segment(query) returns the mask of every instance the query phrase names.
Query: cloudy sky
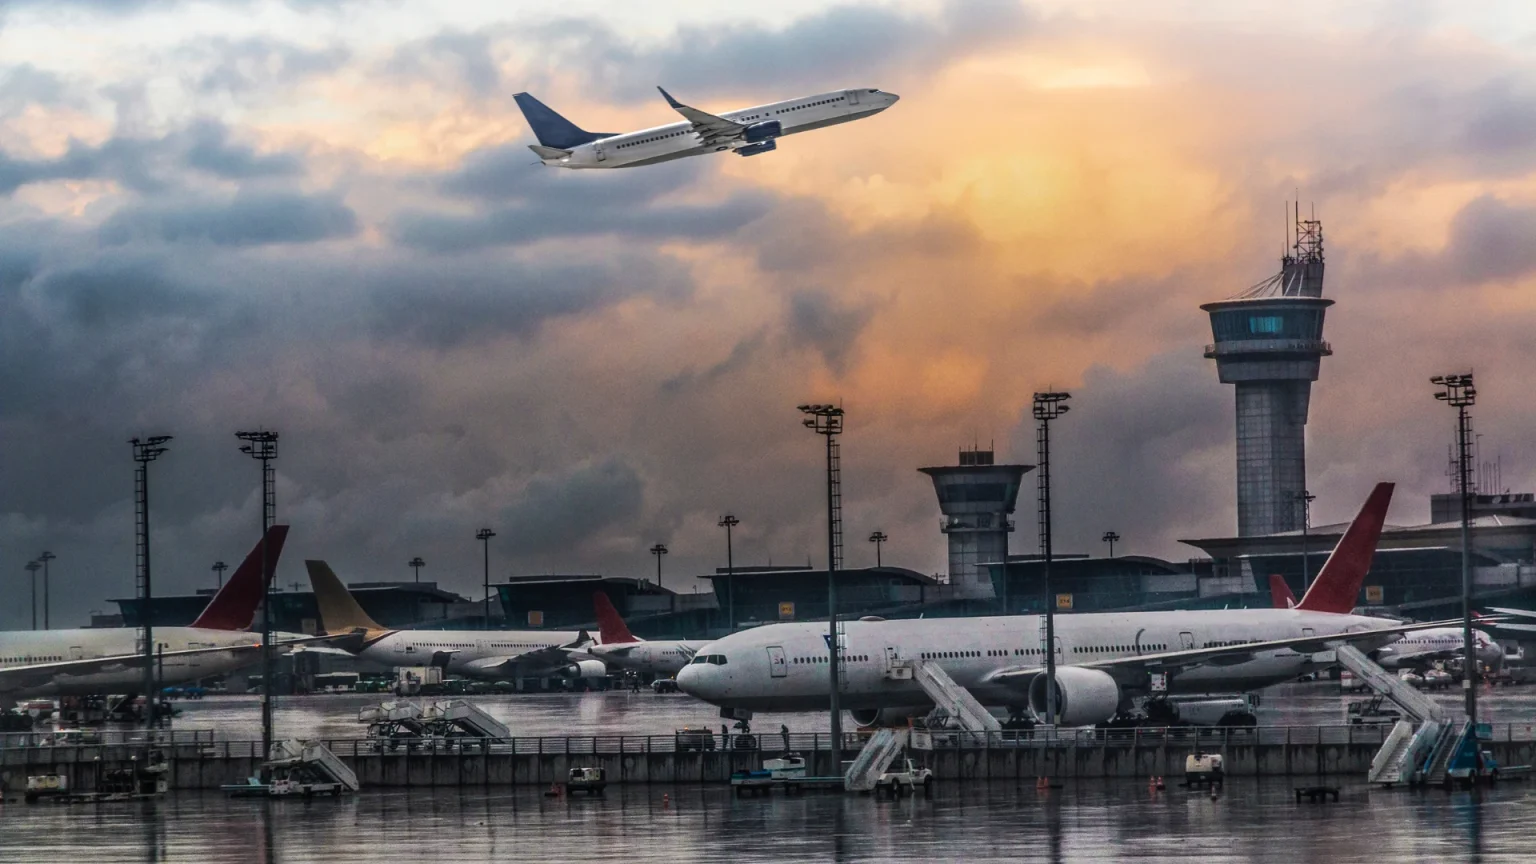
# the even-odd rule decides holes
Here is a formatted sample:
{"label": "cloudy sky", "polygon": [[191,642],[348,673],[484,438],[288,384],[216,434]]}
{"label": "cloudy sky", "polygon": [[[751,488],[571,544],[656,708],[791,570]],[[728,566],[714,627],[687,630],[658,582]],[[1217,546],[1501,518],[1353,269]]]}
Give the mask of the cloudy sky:
{"label": "cloudy sky", "polygon": [[[258,466],[236,450],[235,430],[263,425],[281,432],[277,512],[294,527],[280,579],[302,580],[302,557],[327,557],[347,579],[407,579],[412,555],[450,589],[479,592],[478,527],[493,526],[493,573],[651,573],[650,544],[666,541],[672,585],[725,562],[719,514],[736,512],[738,562],[822,560],[820,441],[800,427],[796,403],[840,400],[850,413],[844,444],[849,563],[872,563],[867,532],[887,531],[886,560],[930,573],[944,569],[937,505],[919,466],[948,463],[959,446],[995,441],[1003,459],[1032,462],[1029,394],[1047,387],[1072,390],[1075,410],[1057,426],[1060,550],[1098,551],[1103,530],[1118,530],[1124,551],[1187,558],[1178,538],[1229,533],[1235,526],[1231,396],[1200,352],[1210,333],[1199,303],[1231,295],[1277,270],[1287,199],[1315,206],[1327,233],[1330,358],[1314,391],[1308,468],[1318,523],[1348,518],[1377,479],[1400,482],[1393,522],[1426,521],[1430,492],[1442,491],[1451,413],[1432,399],[1429,375],[1475,367],[1484,458],[1501,455],[1505,486],[1535,489],[1536,228],[1536,12],[1517,2],[1116,2],[686,3],[140,2],[0,0],[0,586],[0,627],[27,626],[24,563],[45,548],[54,551],[56,626],[133,592],[132,435],[174,434],[171,451],[151,468],[157,591],[209,586],[213,560],[237,561],[259,532]],[[880,117],[789,139],[768,158],[708,157],[630,171],[575,173],[535,167],[513,93],[529,90],[585,128],[623,130],[674,121],[654,85],[710,111],[844,87],[879,86],[904,98]],[[1032,502],[1024,502],[1015,546],[1034,545]]]}

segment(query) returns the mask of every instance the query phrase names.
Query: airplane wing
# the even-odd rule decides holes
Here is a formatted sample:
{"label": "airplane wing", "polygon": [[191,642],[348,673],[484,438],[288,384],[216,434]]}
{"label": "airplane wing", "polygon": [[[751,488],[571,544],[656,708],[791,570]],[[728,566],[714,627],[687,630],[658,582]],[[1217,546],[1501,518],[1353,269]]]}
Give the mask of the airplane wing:
{"label": "airplane wing", "polygon": [[573,642],[563,645],[541,648],[517,654],[482,658],[465,664],[464,670],[478,677],[492,678],[515,674],[531,675],[541,671],[555,670],[567,666],[575,660],[602,658],[585,655],[585,649],[594,642],[584,629]]}
{"label": "airplane wing", "polygon": [[[135,653],[88,659],[60,661],[11,667],[0,669],[0,692],[21,691],[43,686],[61,677],[65,678],[124,671],[143,667],[145,662],[144,654]],[[237,654],[260,654],[259,637],[253,644],[167,651],[155,654],[154,659],[194,656],[223,652]]]}
{"label": "airplane wing", "polygon": [[[1321,653],[1345,644],[1376,637],[1450,626],[1455,621],[1438,621],[1343,633],[1296,637],[1287,639],[1231,644],[1204,648],[1179,650],[1077,663],[1063,663],[1058,665],[1102,670],[1110,673],[1135,671],[1152,673],[1174,671],[1196,665],[1235,665],[1251,660],[1256,653],[1287,649],[1306,654]],[[988,674],[983,680],[1011,685],[1027,686],[1034,677],[1046,671],[1042,666],[1003,668]]]}
{"label": "airplane wing", "polygon": [[740,139],[747,127],[728,119],[711,114],[683,104],[674,99],[666,90],[658,86],[658,89],[673,109],[677,111],[692,124],[694,132],[698,135],[705,146],[711,146]]}

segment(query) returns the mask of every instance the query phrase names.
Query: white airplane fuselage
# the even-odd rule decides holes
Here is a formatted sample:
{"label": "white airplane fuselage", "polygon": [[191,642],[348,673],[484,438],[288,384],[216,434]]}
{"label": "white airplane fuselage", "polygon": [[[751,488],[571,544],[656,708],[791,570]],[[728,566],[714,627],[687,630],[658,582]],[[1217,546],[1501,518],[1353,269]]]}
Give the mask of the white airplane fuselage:
{"label": "white airplane fuselage", "polygon": [[[916,681],[893,678],[886,673],[894,666],[916,658],[934,662],[987,706],[1023,707],[1027,702],[1023,686],[989,681],[989,674],[1003,668],[1043,668],[1041,616],[996,617],[846,622],[842,639],[843,677],[839,701],[848,710],[931,706],[931,702]],[[1058,667],[1188,649],[1380,629],[1397,624],[1385,619],[1284,609],[1070,614],[1055,616]],[[830,697],[826,623],[770,624],[736,633],[701,647],[694,661],[676,676],[683,691],[725,708],[767,712],[826,709]],[[1247,691],[1290,680],[1317,667],[1312,655],[1287,649],[1267,650],[1247,660],[1210,661],[1168,673],[1169,694],[1229,693]],[[1356,644],[1365,651],[1375,650],[1399,637],[1388,634]]]}
{"label": "white airplane fuselage", "polygon": [[[1385,668],[1393,670],[1431,665],[1436,660],[1462,658],[1465,644],[1461,628],[1450,627],[1429,629],[1407,634],[1380,652],[1377,662]],[[1504,659],[1503,648],[1484,631],[1473,630],[1475,653],[1479,663],[1495,668],[1501,666]]]}
{"label": "white airplane fuselage", "polygon": [[[546,166],[577,169],[594,169],[635,167],[692,156],[737,149],[751,145],[743,141],[704,147],[690,123],[685,121],[603,138],[571,148],[569,156],[541,159]],[[717,116],[745,125],[775,121],[781,123],[782,131],[775,138],[849,122],[878,114],[899,100],[898,96],[872,87],[834,91],[726,112]]]}
{"label": "white airplane fuselage", "polygon": [[[36,631],[0,631],[0,668],[133,655],[139,651],[138,632],[135,628],[85,628]],[[47,684],[4,692],[7,697],[89,695],[108,693],[136,692],[143,683],[143,667],[124,667],[80,675],[57,676]],[[164,657],[156,676],[168,686],[235,671],[253,662],[251,654],[215,651],[201,654]],[[261,635],[248,632],[182,627],[156,627],[153,640],[167,652],[260,644]],[[276,634],[280,638],[303,638],[292,634]]]}
{"label": "white airplane fuselage", "polygon": [[475,631],[395,630],[365,646],[358,655],[362,659],[392,667],[409,666],[443,665],[449,673],[476,676],[475,662],[503,657],[570,644],[580,637],[575,631],[521,631],[479,630]]}
{"label": "white airplane fuselage", "polygon": [[674,676],[691,661],[693,657],[702,646],[709,644],[707,640],[655,640],[601,645],[590,648],[585,652],[599,659],[609,666],[657,676]]}

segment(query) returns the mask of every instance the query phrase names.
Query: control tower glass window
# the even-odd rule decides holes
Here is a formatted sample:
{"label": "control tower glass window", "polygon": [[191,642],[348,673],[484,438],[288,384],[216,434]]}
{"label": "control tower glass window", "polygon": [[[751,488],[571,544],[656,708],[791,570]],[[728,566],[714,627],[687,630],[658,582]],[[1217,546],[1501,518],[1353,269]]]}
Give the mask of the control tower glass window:
{"label": "control tower glass window", "polygon": [[1211,317],[1213,334],[1217,342],[1270,339],[1297,339],[1314,340],[1321,339],[1324,312],[1320,309],[1271,309],[1262,310],[1230,309],[1213,313]]}

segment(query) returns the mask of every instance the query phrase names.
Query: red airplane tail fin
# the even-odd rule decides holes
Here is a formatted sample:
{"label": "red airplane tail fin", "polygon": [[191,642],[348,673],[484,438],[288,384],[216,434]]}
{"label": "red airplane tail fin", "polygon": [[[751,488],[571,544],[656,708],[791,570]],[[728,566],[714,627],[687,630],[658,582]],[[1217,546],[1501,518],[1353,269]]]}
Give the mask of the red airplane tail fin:
{"label": "red airplane tail fin", "polygon": [[633,635],[605,592],[596,590],[592,596],[599,626],[600,640],[603,645],[628,643],[642,641]]}
{"label": "red airplane tail fin", "polygon": [[1378,483],[1354,520],[1346,530],[1337,546],[1329,556],[1315,580],[1296,608],[1307,611],[1347,614],[1354,608],[1377,547],[1394,487],[1393,483]]}
{"label": "red airplane tail fin", "polygon": [[1269,581],[1273,607],[1279,609],[1288,609],[1295,608],[1297,604],[1295,596],[1281,574],[1270,574]]}
{"label": "red airplane tail fin", "polygon": [[262,542],[258,542],[200,615],[190,626],[197,628],[221,630],[247,630],[253,624],[257,609],[265,592],[265,585],[271,581],[289,529],[289,525],[272,525],[266,536],[268,560],[264,580],[262,576]]}

